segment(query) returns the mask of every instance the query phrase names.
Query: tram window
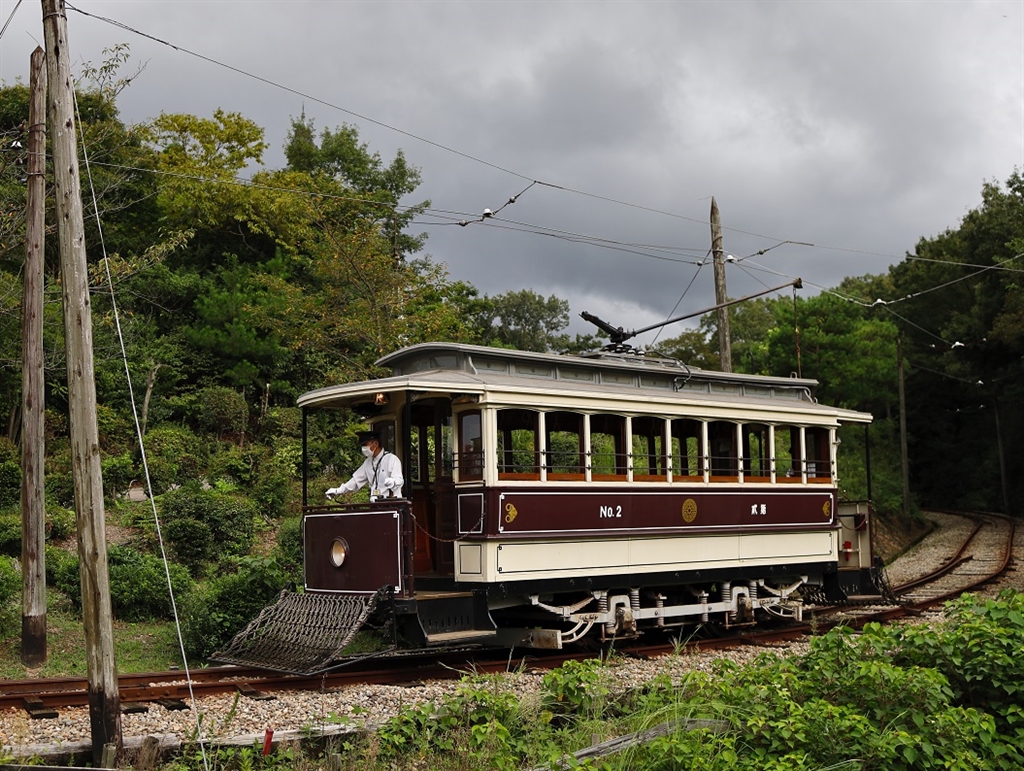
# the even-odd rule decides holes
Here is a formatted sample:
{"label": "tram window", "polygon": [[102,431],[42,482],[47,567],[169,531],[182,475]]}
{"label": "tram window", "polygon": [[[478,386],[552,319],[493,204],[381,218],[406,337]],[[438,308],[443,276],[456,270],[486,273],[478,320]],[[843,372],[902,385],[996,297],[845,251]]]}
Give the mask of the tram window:
{"label": "tram window", "polygon": [[395,454],[396,440],[395,421],[378,421],[372,425],[372,430],[379,433],[381,446],[390,453]]}
{"label": "tram window", "polygon": [[822,427],[805,428],[805,441],[807,460],[807,478],[824,481],[831,478],[830,445],[830,430]]}
{"label": "tram window", "polygon": [[504,409],[497,412],[498,468],[499,479],[539,479],[538,413],[530,410],[516,409]]}
{"label": "tram window", "polygon": [[776,463],[776,480],[782,482],[801,481],[800,429],[796,427],[782,426],[776,426],[774,434],[775,438],[774,454]]}
{"label": "tram window", "polygon": [[673,478],[694,479],[702,479],[704,471],[703,425],[701,421],[687,418],[671,420],[672,454]]}
{"label": "tram window", "polygon": [[566,412],[550,412],[545,414],[546,443],[547,453],[546,465],[549,479],[582,479],[584,474],[583,453],[583,418],[581,414]]}
{"label": "tram window", "polygon": [[458,414],[458,432],[459,450],[456,460],[460,481],[473,480],[478,480],[482,478],[483,461],[483,451],[481,427],[481,414],[479,409]]}
{"label": "tram window", "polygon": [[616,415],[595,414],[590,416],[590,460],[592,479],[613,479],[626,480],[626,444],[625,417]]}
{"label": "tram window", "polygon": [[424,450],[427,444],[424,435],[424,428],[421,426],[413,426],[411,432],[410,441],[411,439],[411,457],[406,464],[405,474],[408,481],[412,483],[419,483],[423,481],[425,476],[423,472],[424,460],[425,455]]}
{"label": "tram window", "polygon": [[454,465],[451,416],[445,415],[436,429],[441,442],[435,442],[435,478],[451,479]]}
{"label": "tram window", "polygon": [[768,444],[768,426],[761,424],[743,424],[743,465],[745,478],[765,480],[770,478],[770,448]]}
{"label": "tram window", "polygon": [[738,478],[737,427],[735,423],[720,421],[713,421],[708,423],[708,433],[710,449],[711,469],[711,477],[725,481]]}
{"label": "tram window", "polygon": [[632,421],[632,437],[631,441],[632,453],[633,479],[637,481],[657,481],[666,479],[667,461],[664,445],[665,423],[664,419],[649,417],[635,417]]}

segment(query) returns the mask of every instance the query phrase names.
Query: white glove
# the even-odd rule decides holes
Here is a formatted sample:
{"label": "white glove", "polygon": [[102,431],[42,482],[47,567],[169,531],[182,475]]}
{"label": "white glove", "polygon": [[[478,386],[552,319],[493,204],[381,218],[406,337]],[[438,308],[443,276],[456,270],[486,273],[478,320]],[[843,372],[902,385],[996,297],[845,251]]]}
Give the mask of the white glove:
{"label": "white glove", "polygon": [[394,488],[396,484],[395,479],[391,478],[386,478],[384,482],[384,488],[390,490]]}
{"label": "white glove", "polygon": [[327,498],[331,498],[344,492],[344,490],[341,486],[340,487],[328,489],[325,494]]}

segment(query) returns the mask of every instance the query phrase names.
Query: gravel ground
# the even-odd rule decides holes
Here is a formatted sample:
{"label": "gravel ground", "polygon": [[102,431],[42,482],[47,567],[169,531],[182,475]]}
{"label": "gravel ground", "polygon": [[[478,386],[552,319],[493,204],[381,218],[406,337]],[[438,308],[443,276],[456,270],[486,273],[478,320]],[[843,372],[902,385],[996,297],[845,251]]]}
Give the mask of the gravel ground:
{"label": "gravel ground", "polygon": [[[172,711],[152,703],[147,712],[123,715],[123,734],[128,748],[147,736],[157,736],[163,744],[171,745],[196,736],[198,720],[206,740],[229,741],[247,745],[262,740],[266,729],[272,729],[278,738],[296,737],[312,728],[329,733],[341,730],[347,725],[374,725],[397,713],[404,705],[443,697],[458,687],[455,681],[433,681],[417,687],[381,686],[359,686],[326,693],[284,693],[267,701],[227,695],[199,699],[198,710]],[[55,749],[84,752],[90,737],[88,708],[64,709],[56,719],[30,720],[23,710],[0,711],[0,745],[20,757],[51,753]],[[886,568],[892,585],[922,575],[947,559],[972,526],[956,516],[931,514],[938,526],[935,531]],[[709,670],[715,660],[725,657],[743,664],[764,650],[749,648],[740,650],[688,653],[648,661],[626,660],[611,668],[617,688],[628,689],[665,672],[677,682],[689,671]],[[527,701],[536,698],[543,672],[516,671],[505,676],[509,687]],[[1024,571],[1011,571],[1004,580],[984,591],[994,594],[1004,587],[1024,591]],[[1015,541],[1015,563],[1020,566],[1024,557],[1024,528],[1019,528]],[[787,653],[803,653],[808,644],[796,642],[781,649]]]}

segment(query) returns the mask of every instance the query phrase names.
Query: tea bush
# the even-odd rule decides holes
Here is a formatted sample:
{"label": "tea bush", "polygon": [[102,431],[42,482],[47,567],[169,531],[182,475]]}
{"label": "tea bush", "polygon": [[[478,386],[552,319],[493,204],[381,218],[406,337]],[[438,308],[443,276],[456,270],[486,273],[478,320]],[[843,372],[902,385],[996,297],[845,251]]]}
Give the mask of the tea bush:
{"label": "tea bush", "polygon": [[175,597],[181,597],[192,587],[192,580],[186,568],[178,564],[168,563],[166,572],[162,559],[124,547],[114,545],[109,548],[108,555],[111,600],[115,618],[124,621],[142,621],[174,618],[167,578],[169,572]]}
{"label": "tea bush", "polygon": [[14,558],[0,556],[0,606],[6,605],[14,600],[20,595],[22,583],[21,573],[16,566]]}
{"label": "tea bush", "polygon": [[256,508],[246,496],[205,489],[194,483],[188,486],[164,494],[160,499],[159,505],[164,537],[173,550],[178,560],[190,568],[195,576],[201,574],[208,564],[227,558],[247,554],[254,540]]}
{"label": "tea bush", "polygon": [[204,658],[221,648],[265,607],[271,603],[289,580],[275,559],[244,557],[230,560],[223,564],[221,573],[204,584],[198,584],[183,599],[179,607],[184,645],[188,656]]}
{"label": "tea bush", "polygon": [[[169,619],[173,616],[165,569],[161,558],[118,545],[111,545],[108,549],[109,579],[111,602],[115,618],[125,621],[137,621]],[[48,581],[67,596],[76,610],[80,611],[82,606],[79,561],[77,554],[54,548],[46,548],[46,569]],[[169,563],[167,567],[176,596],[183,596],[191,587],[193,582],[186,569],[181,565]]]}

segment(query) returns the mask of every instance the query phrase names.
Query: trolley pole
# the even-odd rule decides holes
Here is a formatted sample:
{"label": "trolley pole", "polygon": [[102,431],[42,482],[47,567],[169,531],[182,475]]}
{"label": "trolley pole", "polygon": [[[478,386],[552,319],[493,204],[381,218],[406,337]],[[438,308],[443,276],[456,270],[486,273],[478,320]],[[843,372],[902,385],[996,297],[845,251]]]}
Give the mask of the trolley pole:
{"label": "trolley pole", "polygon": [[723,304],[727,302],[726,280],[724,262],[723,240],[719,212],[715,198],[711,198],[710,218],[714,275],[716,298],[716,305],[722,306],[717,309],[717,320],[720,358],[721,362],[720,367],[722,372],[732,372],[731,345],[731,338],[729,324],[729,308]]}
{"label": "trolley pole", "polygon": [[96,394],[90,304],[72,81],[64,0],[41,0],[48,66],[49,113],[52,142],[57,227],[63,295],[70,431],[80,567],[89,702],[94,763],[100,764],[113,753],[119,759],[123,749],[119,694],[113,640],[112,608],[109,587],[103,494],[96,409]]}
{"label": "trolley pole", "polygon": [[26,667],[39,667],[47,662],[47,633],[45,567],[44,416],[43,326],[45,214],[45,154],[46,80],[45,52],[38,46],[31,54],[28,152],[27,167],[27,213],[26,256],[23,284],[22,331],[22,439],[21,456],[22,574],[23,580],[22,603],[21,660]]}

